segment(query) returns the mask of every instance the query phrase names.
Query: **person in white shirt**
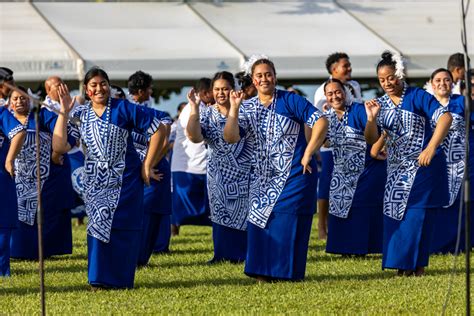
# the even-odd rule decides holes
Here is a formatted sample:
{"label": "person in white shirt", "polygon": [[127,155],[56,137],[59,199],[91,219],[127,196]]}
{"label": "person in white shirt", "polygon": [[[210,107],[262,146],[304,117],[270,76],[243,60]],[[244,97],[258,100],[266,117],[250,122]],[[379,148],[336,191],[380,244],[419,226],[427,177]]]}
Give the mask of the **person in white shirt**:
{"label": "person in white shirt", "polygon": [[[196,225],[211,225],[209,204],[207,196],[207,184],[206,180],[207,160],[207,149],[204,142],[198,143],[192,143],[187,135],[186,130],[191,111],[191,107],[188,103],[183,109],[177,121],[175,138],[171,162],[172,180],[173,184],[172,213],[172,235],[177,235],[179,232],[179,226],[187,224]],[[200,107],[203,108],[214,103],[211,86],[211,79],[207,78],[200,78],[195,85],[194,89],[199,96],[201,102]]]}
{"label": "person in white shirt", "polygon": [[[329,208],[329,191],[333,166],[332,150],[327,148],[322,147],[320,151],[322,167],[318,184],[318,234],[320,239],[327,239],[327,220]],[[343,83],[347,94],[350,100],[362,102],[361,90],[358,82],[351,79],[352,69],[349,57],[346,53],[340,52],[336,52],[328,56],[326,63],[327,70],[330,75],[330,78],[337,79]],[[314,106],[324,112],[329,110],[324,91],[324,85],[321,85],[316,91],[314,97]]]}

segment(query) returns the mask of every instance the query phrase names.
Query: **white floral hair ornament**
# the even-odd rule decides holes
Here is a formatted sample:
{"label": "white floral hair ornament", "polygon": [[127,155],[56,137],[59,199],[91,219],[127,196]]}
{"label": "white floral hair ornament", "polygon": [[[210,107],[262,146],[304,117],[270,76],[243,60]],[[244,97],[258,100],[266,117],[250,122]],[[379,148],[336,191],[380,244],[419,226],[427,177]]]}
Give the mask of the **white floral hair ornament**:
{"label": "white floral hair ornament", "polygon": [[241,67],[242,71],[244,71],[246,75],[251,75],[252,69],[253,64],[257,61],[263,59],[269,60],[268,56],[267,56],[263,54],[253,54],[246,62],[245,61]]}
{"label": "white floral hair ornament", "polygon": [[395,64],[395,77],[396,75],[399,79],[403,80],[405,76],[405,69],[404,60],[402,56],[397,52],[391,52],[392,56],[391,58],[392,60]]}

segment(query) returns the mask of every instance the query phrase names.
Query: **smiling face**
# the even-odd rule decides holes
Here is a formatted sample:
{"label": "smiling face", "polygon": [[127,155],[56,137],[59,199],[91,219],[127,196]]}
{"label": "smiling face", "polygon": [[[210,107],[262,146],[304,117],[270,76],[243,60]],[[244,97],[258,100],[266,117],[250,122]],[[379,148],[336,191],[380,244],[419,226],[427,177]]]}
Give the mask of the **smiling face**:
{"label": "smiling face", "polygon": [[385,92],[390,96],[396,96],[400,97],[403,91],[403,82],[395,75],[395,71],[394,67],[388,66],[381,66],[378,71],[377,74],[380,85]]}
{"label": "smiling face", "polygon": [[276,84],[276,77],[274,72],[272,68],[267,64],[262,63],[255,66],[252,75],[252,79],[253,83],[257,90],[259,94],[268,95],[273,94]]}
{"label": "smiling face", "polygon": [[30,108],[29,99],[18,92],[16,91],[15,91],[11,93],[10,99],[10,103],[15,113],[22,115],[26,115],[29,112]]}
{"label": "smiling face", "polygon": [[352,69],[349,59],[345,58],[340,58],[337,62],[333,64],[331,73],[332,77],[340,80],[343,82],[345,82],[351,79],[351,75]]}
{"label": "smiling face", "polygon": [[89,81],[85,87],[86,92],[89,97],[94,104],[100,104],[104,105],[107,103],[110,93],[110,88],[109,84],[107,80],[101,76],[95,76]]}
{"label": "smiling face", "polygon": [[224,79],[219,79],[213,82],[213,96],[215,101],[218,105],[225,106],[230,105],[229,96],[230,96],[230,92],[232,88],[228,81]]}
{"label": "smiling face", "polygon": [[450,74],[444,71],[441,71],[436,74],[433,78],[431,82],[432,88],[434,92],[436,97],[441,98],[445,98],[449,96],[451,94],[453,81],[452,80]]}
{"label": "smiling face", "polygon": [[344,89],[339,83],[335,82],[332,82],[325,85],[325,94],[327,101],[330,106],[336,110],[343,111],[345,110],[345,99],[346,97]]}

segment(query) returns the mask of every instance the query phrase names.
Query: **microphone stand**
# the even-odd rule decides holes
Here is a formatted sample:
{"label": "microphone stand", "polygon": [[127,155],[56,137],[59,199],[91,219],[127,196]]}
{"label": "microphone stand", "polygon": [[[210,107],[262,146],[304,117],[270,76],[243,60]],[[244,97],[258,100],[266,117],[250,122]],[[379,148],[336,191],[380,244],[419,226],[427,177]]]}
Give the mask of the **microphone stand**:
{"label": "microphone stand", "polygon": [[466,150],[464,182],[465,223],[465,262],[466,310],[466,315],[471,316],[470,287],[470,267],[471,245],[471,227],[470,223],[471,219],[471,206],[469,170],[469,136],[471,128],[471,120],[470,120],[472,111],[471,106],[471,89],[470,66],[468,54],[466,27],[467,7],[465,9],[464,0],[461,0],[461,38],[463,47],[465,70],[465,77],[466,87],[464,92],[465,106],[465,125],[466,129],[465,134]]}

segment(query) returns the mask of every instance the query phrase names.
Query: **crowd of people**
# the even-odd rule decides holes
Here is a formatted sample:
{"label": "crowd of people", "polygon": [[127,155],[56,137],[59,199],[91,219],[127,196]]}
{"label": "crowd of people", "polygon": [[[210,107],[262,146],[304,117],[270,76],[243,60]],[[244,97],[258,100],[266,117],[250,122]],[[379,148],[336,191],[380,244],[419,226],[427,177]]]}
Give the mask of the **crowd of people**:
{"label": "crowd of people", "polygon": [[[326,252],[346,256],[382,253],[382,269],[396,269],[399,276],[423,275],[431,253],[455,253],[458,224],[458,210],[462,204],[462,187],[465,165],[465,130],[463,86],[465,69],[462,53],[449,57],[447,68],[436,68],[424,90],[407,84],[403,59],[399,54],[385,51],[374,70],[384,95],[364,102],[359,83],[351,79],[352,70],[349,55],[340,52],[331,54],[325,63],[330,77],[316,91],[313,104],[296,91],[277,88],[277,71],[273,62],[265,55],[253,55],[243,66],[243,71],[235,75],[226,71],[216,73],[213,78],[201,78],[187,94],[187,102],[180,103],[176,119],[150,106],[154,78],[142,71],[136,71],[128,79],[128,95],[119,87],[111,85],[107,73],[99,67],[92,67],[84,77],[84,97],[71,97],[68,87],[61,78],[54,76],[45,81],[46,98],[41,103],[24,87],[15,85],[13,70],[1,67],[8,74],[0,84],[0,180],[4,198],[0,207],[0,276],[10,276],[10,258],[38,260],[38,202],[44,211],[44,256],[72,254],[71,216],[87,217],[88,281],[93,288],[133,288],[136,268],[147,265],[153,253],[169,252],[170,237],[179,234],[182,225],[211,225],[214,255],[209,264],[224,261],[234,263],[245,262],[244,273],[262,282],[304,279],[308,249],[314,214],[318,210],[318,237],[326,240]],[[39,103],[38,116],[33,112]]]}

